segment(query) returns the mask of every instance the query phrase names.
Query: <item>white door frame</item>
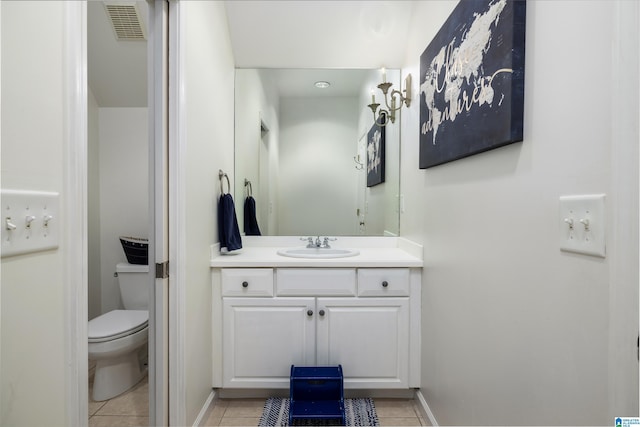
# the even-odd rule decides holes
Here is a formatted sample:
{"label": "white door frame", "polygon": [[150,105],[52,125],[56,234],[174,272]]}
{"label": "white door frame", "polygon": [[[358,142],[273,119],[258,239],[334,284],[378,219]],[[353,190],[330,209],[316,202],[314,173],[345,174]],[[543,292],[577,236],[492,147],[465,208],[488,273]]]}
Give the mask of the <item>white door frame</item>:
{"label": "white door frame", "polygon": [[65,45],[63,62],[65,67],[65,92],[69,95],[65,102],[65,144],[64,209],[66,215],[65,224],[72,225],[66,228],[63,238],[65,248],[65,321],[68,325],[65,351],[67,355],[65,388],[69,426],[85,426],[88,419],[88,293],[87,285],[88,281],[87,180],[88,121],[87,38],[87,3],[83,2],[70,2],[65,5],[65,22],[64,29]]}
{"label": "white door frame", "polygon": [[184,18],[180,13],[180,0],[171,0],[168,5],[169,9],[169,30],[168,34],[169,52],[168,58],[169,76],[169,109],[168,113],[169,129],[168,153],[170,161],[168,165],[169,205],[169,254],[171,285],[169,289],[168,306],[169,315],[168,330],[168,338],[171,345],[168,350],[169,362],[169,425],[181,426],[186,424],[186,387],[184,375],[185,369],[185,293],[186,273],[184,269],[186,251],[184,210],[179,207],[185,206],[184,193],[180,191],[181,185],[185,180],[184,154],[182,144],[186,139],[186,124],[184,101],[184,40],[179,37],[181,30],[187,26],[182,22]]}

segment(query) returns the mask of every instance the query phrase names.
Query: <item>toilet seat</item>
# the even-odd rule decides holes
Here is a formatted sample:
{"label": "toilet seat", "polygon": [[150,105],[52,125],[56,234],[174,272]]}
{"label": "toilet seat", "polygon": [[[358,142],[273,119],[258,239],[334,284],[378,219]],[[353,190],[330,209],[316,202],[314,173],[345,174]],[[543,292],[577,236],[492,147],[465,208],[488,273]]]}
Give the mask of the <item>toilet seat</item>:
{"label": "toilet seat", "polygon": [[148,310],[114,310],[97,317],[89,321],[88,326],[88,343],[96,343],[109,341],[130,335],[148,327]]}

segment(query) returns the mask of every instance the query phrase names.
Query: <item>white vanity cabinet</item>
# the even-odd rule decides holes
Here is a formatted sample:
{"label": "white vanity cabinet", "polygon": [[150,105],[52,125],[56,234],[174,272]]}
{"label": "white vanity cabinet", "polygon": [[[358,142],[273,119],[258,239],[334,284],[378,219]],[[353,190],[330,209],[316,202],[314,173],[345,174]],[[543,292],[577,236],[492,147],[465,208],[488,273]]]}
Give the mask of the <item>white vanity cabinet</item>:
{"label": "white vanity cabinet", "polygon": [[270,388],[288,386],[291,364],[302,365],[315,365],[315,320],[313,313],[315,306],[315,298],[223,298],[223,347],[222,351],[223,373],[223,387],[233,387]]}
{"label": "white vanity cabinet", "polygon": [[345,377],[344,381],[347,388],[408,388],[409,340],[409,298],[317,298],[317,305],[319,316],[316,325],[316,365],[342,365]]}
{"label": "white vanity cabinet", "polygon": [[[342,364],[346,389],[403,389],[419,386],[419,369],[420,269],[405,268],[284,268],[225,268],[212,270],[214,291],[214,387],[235,388],[289,388],[290,365],[314,366]],[[221,345],[221,351],[215,351],[216,342]]]}

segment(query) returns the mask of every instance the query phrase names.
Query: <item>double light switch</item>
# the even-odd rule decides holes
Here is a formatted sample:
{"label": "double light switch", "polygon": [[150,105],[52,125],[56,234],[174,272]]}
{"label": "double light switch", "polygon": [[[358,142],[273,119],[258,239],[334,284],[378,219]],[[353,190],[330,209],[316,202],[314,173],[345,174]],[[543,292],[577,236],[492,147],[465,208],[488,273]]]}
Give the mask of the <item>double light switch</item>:
{"label": "double light switch", "polygon": [[596,256],[605,257],[606,251],[604,214],[605,210],[605,195],[600,193],[595,195],[565,196],[560,197],[560,211],[559,215],[560,233],[560,249],[565,251]]}

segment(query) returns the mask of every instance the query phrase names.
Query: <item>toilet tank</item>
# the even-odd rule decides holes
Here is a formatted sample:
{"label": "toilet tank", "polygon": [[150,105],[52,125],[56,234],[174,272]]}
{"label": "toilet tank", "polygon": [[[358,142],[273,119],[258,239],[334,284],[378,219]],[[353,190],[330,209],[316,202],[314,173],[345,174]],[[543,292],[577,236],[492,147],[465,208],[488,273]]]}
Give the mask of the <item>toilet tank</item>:
{"label": "toilet tank", "polygon": [[116,269],[122,302],[126,310],[148,310],[149,287],[152,282],[149,276],[149,269],[148,265],[139,265],[122,262],[117,264]]}

